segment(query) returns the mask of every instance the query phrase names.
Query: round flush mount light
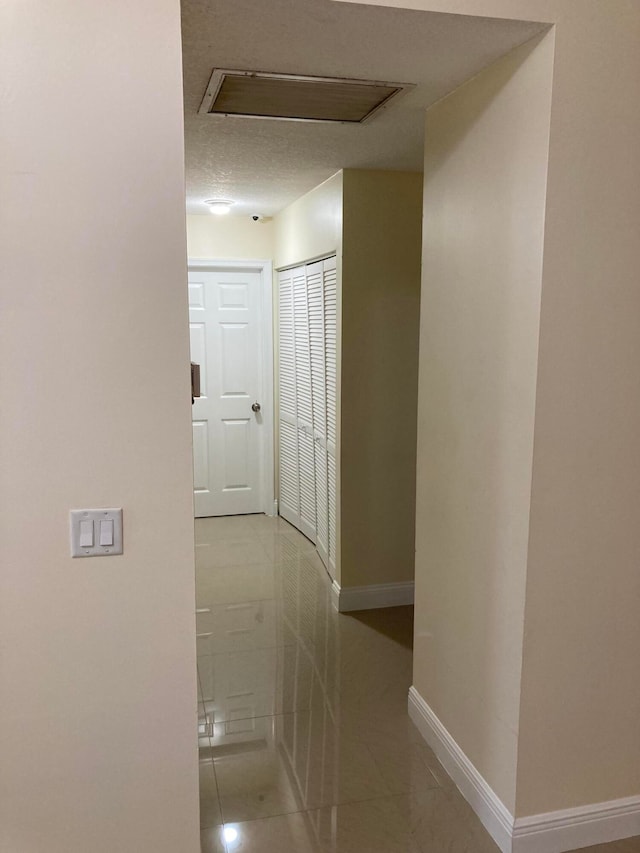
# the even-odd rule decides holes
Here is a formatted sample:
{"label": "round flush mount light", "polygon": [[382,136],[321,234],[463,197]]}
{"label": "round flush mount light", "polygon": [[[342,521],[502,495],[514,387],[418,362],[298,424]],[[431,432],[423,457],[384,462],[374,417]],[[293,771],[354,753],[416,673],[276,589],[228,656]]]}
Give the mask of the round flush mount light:
{"label": "round flush mount light", "polygon": [[239,833],[234,827],[230,826],[226,826],[223,831],[223,835],[224,841],[228,844],[232,844],[238,840]]}
{"label": "round flush mount light", "polygon": [[218,215],[227,215],[230,211],[230,209],[234,202],[230,200],[222,199],[210,199],[205,201],[205,204],[209,207],[210,213]]}

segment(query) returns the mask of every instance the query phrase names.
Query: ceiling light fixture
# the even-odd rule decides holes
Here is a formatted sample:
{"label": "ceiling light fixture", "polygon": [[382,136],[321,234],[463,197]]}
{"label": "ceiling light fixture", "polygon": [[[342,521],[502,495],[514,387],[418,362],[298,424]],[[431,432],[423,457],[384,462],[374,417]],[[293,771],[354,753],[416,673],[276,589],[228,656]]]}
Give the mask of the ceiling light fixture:
{"label": "ceiling light fixture", "polygon": [[226,826],[223,831],[223,835],[224,841],[228,844],[232,844],[238,840],[239,833],[234,827],[230,826]]}
{"label": "ceiling light fixture", "polygon": [[230,211],[230,209],[234,202],[230,200],[220,199],[210,199],[203,202],[209,206],[210,213],[218,215],[227,215]]}

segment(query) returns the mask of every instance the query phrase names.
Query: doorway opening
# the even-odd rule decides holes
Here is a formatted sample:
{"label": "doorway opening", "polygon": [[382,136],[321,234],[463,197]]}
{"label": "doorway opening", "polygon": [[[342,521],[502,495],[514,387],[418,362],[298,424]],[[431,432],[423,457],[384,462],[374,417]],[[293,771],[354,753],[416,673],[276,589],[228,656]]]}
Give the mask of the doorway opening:
{"label": "doorway opening", "polygon": [[[391,801],[397,791],[434,790],[444,809],[446,774],[410,728],[406,698],[412,682],[411,611],[414,584],[416,440],[424,119],[427,108],[542,28],[528,22],[483,22],[460,16],[365,7],[322,0],[200,4],[183,0],[185,115],[190,255],[193,259],[270,257],[278,277],[275,293],[275,376],[279,379],[292,358],[294,375],[309,360],[307,391],[288,413],[281,383],[275,381],[274,463],[281,514],[308,535],[327,530],[324,551],[331,559],[331,519],[318,516],[316,459],[327,472],[330,452],[335,460],[335,567],[328,572],[313,543],[283,519],[249,513],[248,470],[232,441],[254,427],[247,406],[262,402],[248,386],[238,391],[245,409],[228,414],[231,456],[214,459],[223,471],[217,486],[199,479],[199,493],[221,491],[230,504],[210,504],[211,517],[196,520],[203,850],[267,849],[269,836],[278,852],[340,850],[342,828],[359,849],[373,851],[384,836],[388,851],[416,849],[410,823],[399,818]],[[376,112],[369,125],[287,121],[198,112],[213,66],[367,80],[401,80],[414,85],[410,93]],[[327,423],[315,424],[311,321],[313,265],[335,256],[335,437],[330,449]],[[282,453],[290,448],[297,459],[296,506],[288,505]],[[215,197],[226,200],[229,216],[212,218],[205,202]],[[282,333],[288,303],[300,316],[288,339]],[[367,619],[345,616],[337,611],[369,609],[381,615]],[[221,320],[218,295],[215,323],[241,324],[237,314]],[[361,804],[382,802],[382,822]],[[194,408],[196,434],[206,416]],[[295,307],[295,276],[299,279],[299,305]],[[270,250],[256,248],[267,234]]]}

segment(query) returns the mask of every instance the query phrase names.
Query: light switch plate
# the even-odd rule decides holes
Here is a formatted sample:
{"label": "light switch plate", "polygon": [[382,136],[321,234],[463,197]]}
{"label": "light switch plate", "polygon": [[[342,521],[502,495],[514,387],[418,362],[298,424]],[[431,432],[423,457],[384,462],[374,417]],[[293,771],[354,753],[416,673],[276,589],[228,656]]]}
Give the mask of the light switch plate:
{"label": "light switch plate", "polygon": [[[123,554],[122,508],[102,508],[100,509],[89,509],[71,510],[70,517],[71,557],[113,556]],[[108,546],[100,545],[100,521],[113,521],[113,544]],[[91,522],[93,526],[93,545],[89,547],[80,544],[81,530],[81,522]]]}

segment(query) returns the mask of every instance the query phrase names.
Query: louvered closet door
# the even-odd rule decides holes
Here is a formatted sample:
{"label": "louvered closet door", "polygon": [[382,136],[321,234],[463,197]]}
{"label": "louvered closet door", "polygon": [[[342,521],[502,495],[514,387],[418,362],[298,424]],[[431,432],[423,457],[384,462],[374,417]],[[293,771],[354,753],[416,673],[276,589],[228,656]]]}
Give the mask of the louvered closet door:
{"label": "louvered closet door", "polygon": [[328,550],[329,534],[328,482],[326,436],[326,390],[323,273],[324,266],[323,261],[306,266],[309,328],[312,385],[314,459],[316,513],[316,544],[318,552],[325,565],[329,566]]}
{"label": "louvered closet door", "polygon": [[329,570],[335,578],[337,545],[336,540],[336,439],[337,431],[336,408],[336,364],[337,342],[337,300],[336,261],[334,257],[323,262],[324,339],[325,357],[326,417],[326,434],[328,489],[328,542]]}
{"label": "louvered closet door", "polygon": [[297,425],[299,482],[300,496],[300,520],[299,529],[315,543],[316,539],[316,509],[312,395],[310,342],[306,274],[305,267],[293,271],[294,328]]}
{"label": "louvered closet door", "polygon": [[298,439],[296,391],[295,344],[293,282],[293,270],[280,272],[279,279],[279,481],[279,514],[297,527],[300,527],[300,495],[298,453]]}

